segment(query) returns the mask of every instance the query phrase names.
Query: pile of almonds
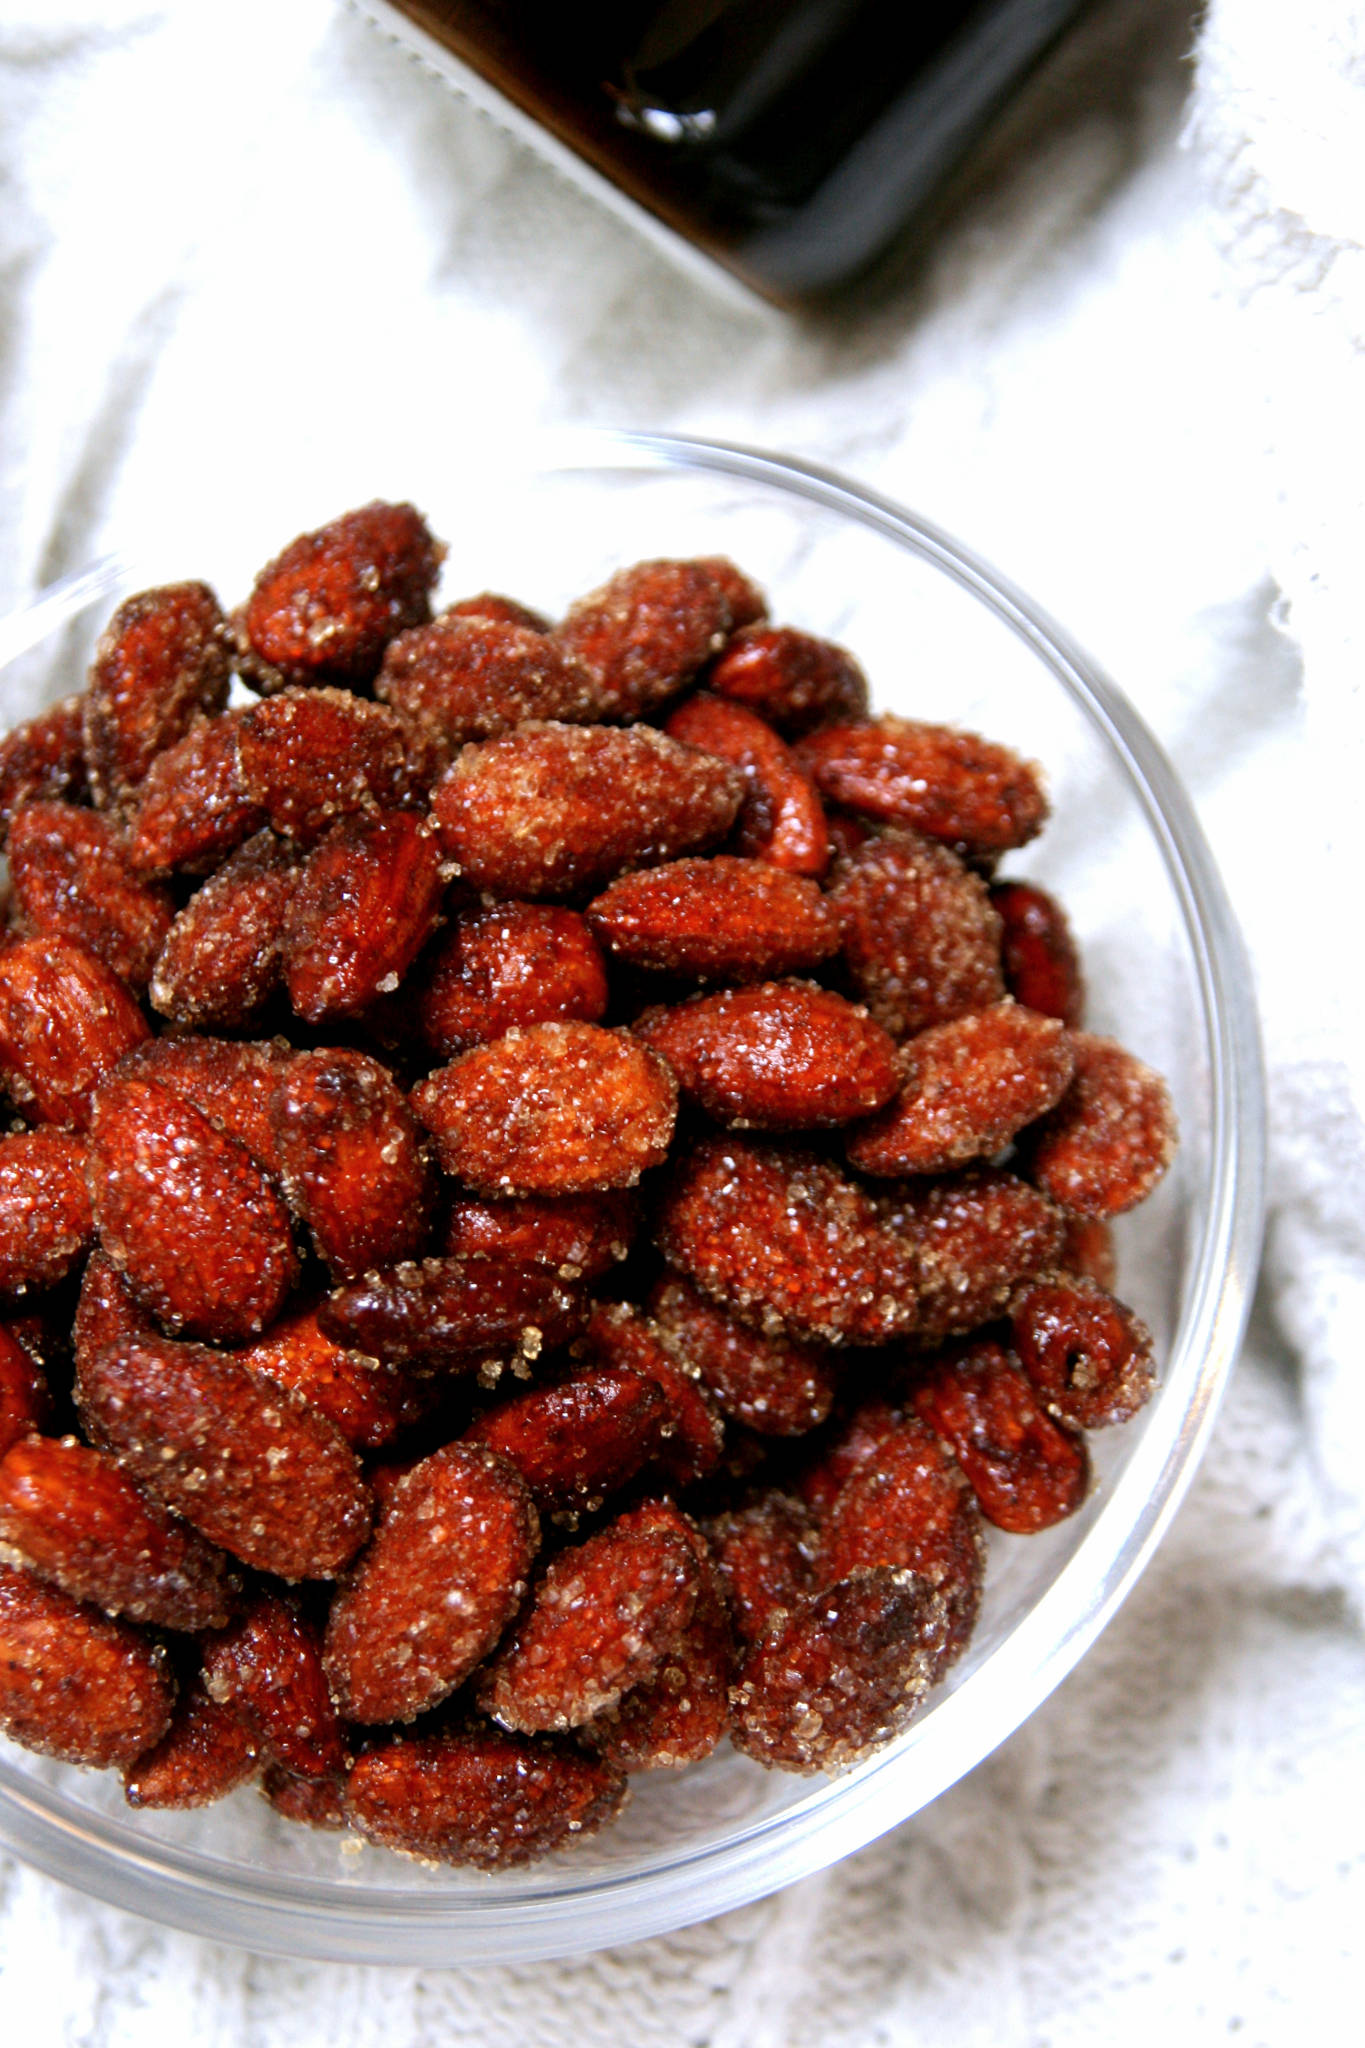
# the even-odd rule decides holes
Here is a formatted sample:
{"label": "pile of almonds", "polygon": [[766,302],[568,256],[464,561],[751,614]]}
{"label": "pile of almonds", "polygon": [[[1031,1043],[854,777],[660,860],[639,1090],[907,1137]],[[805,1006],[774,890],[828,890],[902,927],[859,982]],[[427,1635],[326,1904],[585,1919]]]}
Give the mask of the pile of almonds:
{"label": "pile of almonds", "polygon": [[983,1522],[1027,1534],[1074,1512],[1087,1494],[1086,1430],[1127,1419],[1153,1387],[1150,1336],[1114,1295],[1108,1220],[1149,1193],[1175,1143],[1165,1085],[1128,1051],[1082,1028],[1082,975],[1060,906],[995,864],[1039,832],[1047,807],[1035,768],[977,735],[869,713],[866,680],[847,651],[767,618],[764,597],[728,560],[650,561],[622,571],[555,624],[501,595],[430,609],[443,552],[410,505],[370,504],[291,544],[230,619],[198,582],[147,591],[118,608],[84,689],[0,742],[12,898],[0,956],[0,1070],[13,1112],[0,1163],[0,1729],[65,1762],[119,1768],[134,1807],[202,1805],[254,1776],[279,1812],[434,1860],[498,1868],[546,1852],[614,1815],[632,1772],[700,1760],[725,1737],[762,1764],[799,1771],[842,1768],[897,1733],[968,1640],[982,1594]]}

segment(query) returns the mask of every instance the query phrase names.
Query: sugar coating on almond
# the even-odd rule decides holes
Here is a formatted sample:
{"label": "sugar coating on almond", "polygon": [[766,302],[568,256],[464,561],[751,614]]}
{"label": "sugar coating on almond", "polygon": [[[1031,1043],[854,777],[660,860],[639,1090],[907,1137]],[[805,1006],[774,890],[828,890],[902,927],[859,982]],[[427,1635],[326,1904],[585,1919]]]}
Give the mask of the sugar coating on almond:
{"label": "sugar coating on almond", "polygon": [[531,722],[504,736],[463,749],[433,793],[432,815],[447,850],[473,885],[513,897],[559,899],[593,891],[627,869],[649,866],[716,844],[729,831],[744,795],[744,777],[734,768],[645,726],[620,729]]}
{"label": "sugar coating on almond", "polygon": [[663,1059],[628,1034],[578,1022],[554,1022],[508,1033],[491,1045],[475,1048],[419,1085],[411,1097],[418,1116],[432,1133],[442,1166],[468,1187],[488,1195],[564,1195],[629,1187],[667,1155],[676,1116],[676,1084]]}

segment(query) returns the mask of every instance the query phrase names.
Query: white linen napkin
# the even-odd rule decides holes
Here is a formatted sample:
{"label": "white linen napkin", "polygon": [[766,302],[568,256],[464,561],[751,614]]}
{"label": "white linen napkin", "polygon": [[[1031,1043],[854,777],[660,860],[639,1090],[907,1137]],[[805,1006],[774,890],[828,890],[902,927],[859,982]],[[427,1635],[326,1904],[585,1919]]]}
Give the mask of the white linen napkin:
{"label": "white linen napkin", "polygon": [[[1266,556],[1281,595],[1280,624],[1303,651],[1305,746],[1302,776],[1286,778],[1284,822],[1303,866],[1303,912],[1262,995],[1272,1051],[1276,1162],[1266,1265],[1281,1316],[1298,1354],[1311,1441],[1352,1598],[1365,1613],[1365,1486],[1355,1449],[1365,1433],[1365,1378],[1348,1365],[1365,1308],[1365,972],[1339,914],[1344,890],[1365,856],[1365,617],[1360,570],[1365,544],[1365,9],[1335,0],[1311,0],[1291,13],[1250,0],[1214,0],[1202,40],[1189,136],[1209,175],[1243,341],[1239,374],[1249,438],[1261,460]],[[1268,819],[1275,823],[1279,794],[1272,781],[1265,790]]]}
{"label": "white linen napkin", "polygon": [[420,497],[500,423],[628,422],[731,435],[837,464],[955,529],[1060,616],[1129,689],[1195,795],[1249,937],[1264,1006],[1275,1149],[1267,1284],[1202,1475],[1141,1587],[1069,1681],[995,1757],[913,1822],[816,1880],[679,1934],[554,1965],[395,1973],[257,1959],[132,1920],[0,1857],[0,2016],[32,2048],[234,2048],[696,2044],[696,2048],[1066,2048],[1234,2037],[1276,2048],[1339,2029],[1362,1911],[1359,1611],[1365,1579],[1358,1331],[1365,1326],[1365,1056],[1356,1031],[1361,537],[1365,23],[1345,0],[1305,0],[1290,20],[1261,0],[1214,0],[1190,81],[1195,24],[1173,0],[1108,0],[1086,28],[1028,140],[947,226],[926,269],[871,317],[813,329],[713,302],[333,0],[247,0],[213,12],[180,0],[7,0],[0,4],[0,449],[0,607],[134,533],[294,531],[296,503],[325,514],[381,487]]}

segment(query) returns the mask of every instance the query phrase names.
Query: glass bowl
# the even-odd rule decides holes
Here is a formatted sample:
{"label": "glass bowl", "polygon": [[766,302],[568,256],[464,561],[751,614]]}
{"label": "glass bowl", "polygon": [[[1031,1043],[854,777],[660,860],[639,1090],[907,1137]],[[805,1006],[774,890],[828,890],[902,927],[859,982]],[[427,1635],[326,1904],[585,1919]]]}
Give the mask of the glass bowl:
{"label": "glass bowl", "polygon": [[[590,434],[453,472],[448,451],[417,450],[404,475],[366,475],[344,503],[375,494],[414,498],[449,545],[445,592],[503,589],[551,612],[629,559],[725,551],[768,588],[775,617],[848,643],[869,671],[877,706],[974,728],[1044,763],[1054,808],[1045,836],[1005,865],[1059,892],[1083,944],[1093,1027],[1117,1036],[1169,1077],[1183,1133],[1178,1160],[1154,1198],[1119,1224],[1120,1292],[1152,1326],[1163,1366],[1158,1394],[1132,1424],[1094,1435],[1095,1488],[1079,1515],[1037,1538],[993,1536],[983,1611],[971,1648],[898,1740],[843,1776],[811,1779],[767,1772],[727,1750],[679,1776],[645,1776],[616,1826],[531,1868],[493,1875],[426,1867],[281,1821],[250,1788],[201,1813],[132,1815],[115,1776],[55,1766],[0,1741],[0,1840],[50,1874],[148,1917],[267,1953],[429,1965],[541,1958],[632,1941],[734,1908],[826,1866],[907,1819],[984,1759],[1062,1680],[1115,1612],[1158,1544],[1194,1471],[1240,1340],[1260,1247],[1263,1097],[1252,986],[1231,912],[1191,806],[1157,744],[1123,696],[1032,602],[930,523],[830,473],[741,448],[658,436]],[[265,554],[339,507],[279,496],[259,530],[244,535],[175,506],[175,525],[132,561],[104,562],[0,626],[0,712],[11,721],[77,685],[94,636],[117,595],[180,575],[203,576],[234,601]]]}

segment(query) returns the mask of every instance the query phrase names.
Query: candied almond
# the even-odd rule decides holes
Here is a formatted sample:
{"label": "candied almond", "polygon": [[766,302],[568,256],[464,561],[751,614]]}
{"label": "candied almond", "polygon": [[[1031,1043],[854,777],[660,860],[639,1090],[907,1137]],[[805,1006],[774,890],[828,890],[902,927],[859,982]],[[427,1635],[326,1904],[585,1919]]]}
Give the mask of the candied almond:
{"label": "candied almond", "polygon": [[265,807],[248,796],[243,779],[237,738],[243,711],[235,709],[195,722],[180,740],[155,757],[127,809],[127,861],[134,872],[145,877],[207,873],[268,822]]}
{"label": "candied almond", "polygon": [[804,1504],[818,1517],[825,1514],[854,1472],[874,1455],[880,1443],[903,1419],[901,1410],[881,1394],[868,1394],[839,1417],[831,1432],[826,1432],[819,1445],[814,1462],[805,1464],[795,1476],[795,1488]]}
{"label": "candied almond", "polygon": [[1076,1512],[1085,1500],[1089,1479],[1089,1462],[1083,1438],[1045,1413],[1018,1362],[1003,1346],[987,1338],[966,1343],[928,1363],[912,1397],[917,1414],[949,1444],[988,1521],[1013,1534],[1033,1534]]}
{"label": "candied almond", "polygon": [[1138,1412],[1155,1388],[1152,1335],[1135,1313],[1093,1280],[1057,1272],[1022,1286],[1009,1304],[1014,1350],[1037,1395],[1055,1418],[1072,1428],[1089,1429],[1124,1422]]}
{"label": "candied almond", "polygon": [[286,911],[294,888],[296,870],[292,853],[267,829],[247,840],[195,893],[172,922],[152,972],[149,994],[152,1007],[179,1024],[240,1030],[251,1023],[280,983]]}
{"label": "candied almond", "polygon": [[331,1423],[297,1394],[262,1382],[235,1358],[203,1346],[144,1336],[87,1353],[78,1368],[76,1396],[87,1431],[98,1446],[112,1450],[138,1484],[239,1560],[287,1580],[332,1578],[350,1561],[368,1533],[372,1505],[353,1452]]}
{"label": "candied almond", "polygon": [[298,1272],[287,1211],[249,1151],[189,1102],[139,1070],[103,1082],[96,1097],[91,1124],[90,1188],[101,1247],[124,1273],[138,1297],[168,1329],[217,1342],[240,1342],[260,1333],[278,1314]]}
{"label": "candied almond", "polygon": [[436,923],[444,882],[441,849],[423,818],[417,812],[393,810],[376,817],[342,820],[309,854],[287,903],[282,938],[284,978],[293,1010],[312,1025],[333,1017],[353,1016],[398,987]]}
{"label": "candied almond", "polygon": [[627,1256],[638,1225],[637,1200],[631,1191],[611,1191],[581,1195],[493,1200],[458,1197],[448,1206],[443,1251],[453,1258],[487,1258],[549,1266],[566,1282],[597,1280]]}
{"label": "candied almond", "polygon": [[728,764],[670,739],[650,726],[613,729],[532,721],[501,737],[464,747],[432,793],[432,816],[447,851],[473,885],[510,898],[558,898],[593,892],[626,870],[656,864],[714,845],[728,833],[744,796],[744,778]]}
{"label": "candied almond", "polygon": [[989,899],[1002,923],[1002,966],[1007,989],[1017,1002],[1077,1029],[1082,1024],[1085,994],[1078,950],[1063,908],[1053,896],[1035,884],[1013,880],[992,882]]}
{"label": "candied almond", "polygon": [[523,628],[531,632],[547,634],[552,630],[552,621],[542,613],[516,599],[500,593],[483,592],[473,596],[455,601],[444,607],[440,617],[485,619]]}
{"label": "candied almond", "polygon": [[720,1463],[725,1442],[722,1420],[696,1366],[665,1342],[661,1330],[626,1301],[598,1305],[591,1314],[586,1333],[589,1348],[607,1365],[629,1368],[658,1387],[669,1411],[664,1437],[655,1459],[672,1484],[684,1487],[711,1474]]}
{"label": "candied almond", "polygon": [[831,853],[821,798],[783,741],[763,719],[742,705],[701,692],[687,700],[672,713],[663,728],[668,735],[731,762],[745,774],[749,786],[736,823],[735,851],[792,872],[820,877],[828,865]]}
{"label": "candied almond", "polygon": [[269,1762],[262,1773],[260,1788],[262,1794],[273,1810],[289,1821],[328,1831],[344,1831],[349,1825],[345,1799],[345,1779],[311,1779],[299,1777],[277,1765]]}
{"label": "candied almond", "polygon": [[598,683],[605,716],[637,718],[674,696],[724,643],[734,621],[725,582],[702,561],[649,560],[618,571],[602,587],[573,605],[554,634],[557,641],[583,664]]}
{"label": "candied almond", "polygon": [[374,501],[297,538],[260,572],[240,618],[246,676],[257,688],[279,688],[281,684],[363,686],[377,675],[387,643],[401,631],[427,622],[443,551],[411,504]]}
{"label": "candied almond", "polygon": [[547,1023],[511,1032],[491,1044],[475,1048],[427,1078],[412,1092],[413,1109],[433,1135],[441,1166],[472,1189],[487,1194],[559,1195],[629,1187],[666,1156],[676,1116],[676,1086],[664,1061],[628,1033],[572,1021]]}
{"label": "candied almond", "polygon": [[175,1630],[192,1631],[225,1623],[239,1585],[227,1557],[174,1515],[148,1499],[109,1455],[71,1439],[34,1436],[15,1442],[0,1463],[0,1552],[72,1596],[113,1614]]}
{"label": "candied almond", "polygon": [[517,1626],[478,1682],[478,1702],[499,1724],[526,1734],[579,1727],[616,1704],[625,1692],[656,1677],[666,1658],[677,1648],[697,1606],[702,1584],[701,1569],[689,1539],[676,1528],[652,1526],[646,1504],[621,1516],[582,1543],[559,1552],[546,1567]]}
{"label": "candied almond", "polygon": [[467,1440],[494,1449],[520,1473],[538,1506],[548,1512],[593,1507],[636,1476],[659,1448],[671,1423],[670,1407],[659,1385],[626,1366],[606,1365],[581,1369],[555,1384],[533,1388],[495,1405],[478,1418],[467,1433]]}
{"label": "candied almond", "polygon": [[238,1362],[250,1371],[294,1391],[330,1420],[349,1444],[358,1449],[374,1450],[387,1446],[428,1414],[433,1404],[432,1382],[408,1375],[392,1364],[385,1364],[326,1335],[319,1326],[316,1306],[290,1309],[252,1346],[235,1353]]}
{"label": "candied almond", "polygon": [[883,822],[910,828],[974,856],[990,856],[1024,844],[1041,830],[1048,809],[1037,768],[1001,745],[960,729],[908,720],[888,714],[874,721],[825,726],[802,741],[796,756],[824,797]]}
{"label": "candied almond", "polygon": [[936,1677],[966,1646],[980,1605],[985,1569],[985,1546],[977,1502],[949,1449],[935,1432],[913,1416],[892,1424],[881,1436],[873,1452],[852,1470],[822,1521],[817,1562],[819,1582],[840,1581],[858,1569],[880,1566],[907,1567],[929,1581],[946,1601],[949,1624]]}
{"label": "candied almond", "polygon": [[793,628],[751,623],[734,635],[705,678],[710,691],[753,710],[784,733],[795,737],[832,719],[855,720],[866,716],[869,698],[866,676],[852,655],[835,644]]}
{"label": "candied almond", "polygon": [[999,921],[991,907],[984,884],[949,849],[916,833],[887,831],[840,858],[830,873],[828,902],[841,932],[844,956],[854,987],[876,1020],[897,1039],[996,1003],[1005,995],[999,960]]}
{"label": "candied almond", "polygon": [[319,1328],[342,1343],[387,1362],[423,1370],[475,1371],[495,1360],[531,1361],[576,1333],[586,1312],[580,1298],[548,1268],[486,1259],[430,1258],[370,1274],[333,1292],[318,1308]]}
{"label": "candied almond", "polygon": [[596,935],[613,955],[634,964],[676,974],[739,981],[762,980],[812,968],[838,949],[838,928],[815,882],[755,860],[721,854],[709,859],[687,858],[618,878],[590,905],[586,916]]}
{"label": "candied almond", "polygon": [[394,709],[337,689],[291,690],[244,710],[235,728],[242,789],[249,800],[263,809],[273,830],[302,847],[313,846],[341,819],[378,810],[399,809],[419,801],[423,793],[409,758],[409,727]]}
{"label": "candied almond", "polygon": [[499,1037],[512,1028],[562,1020],[597,1023],[607,1010],[609,991],[601,950],[583,918],[572,909],[542,904],[512,903],[475,907],[458,913],[423,960],[416,1004],[420,1033],[428,1046],[448,1058]]}
{"label": "candied almond", "polygon": [[236,1715],[249,1732],[256,1748],[296,1775],[313,1779],[336,1777],[346,1764],[343,1738],[323,1667],[321,1636],[316,1626],[301,1612],[296,1599],[261,1590],[228,1628],[204,1636],[202,1643],[204,1686],[210,1698]]}
{"label": "candied almond", "polygon": [[894,1101],[848,1136],[847,1151],[851,1164],[873,1176],[939,1172],[1000,1151],[1018,1132],[1053,1107],[1065,1092],[1075,1067],[1070,1037],[1061,1023],[1009,1000],[927,1029],[904,1043],[905,1079]]}
{"label": "candied almond", "polygon": [[655,1677],[628,1690],[616,1704],[586,1725],[582,1736],[601,1754],[626,1771],[679,1768],[710,1755],[729,1728],[729,1685],[735,1670],[735,1640],[721,1581],[708,1543],[698,1528],[675,1510],[668,1516],[662,1503],[654,1527],[676,1526],[690,1543],[703,1576],[695,1610],[678,1643],[666,1657]]}
{"label": "candied almond", "polygon": [[445,741],[455,744],[496,736],[532,719],[578,723],[593,722],[611,713],[612,701],[593,671],[548,633],[482,614],[471,615],[446,612],[427,625],[403,633],[389,645],[375,688],[378,698],[434,728]]}
{"label": "candied almond", "polygon": [[692,558],[695,566],[705,571],[722,591],[730,608],[732,624],[736,630],[766,618],[768,609],[766,598],[761,588],[728,557],[709,555]]}
{"label": "candied almond", "polygon": [[902,1730],[940,1667],[949,1624],[944,1598],[927,1581],[910,1570],[879,1566],[860,1570],[806,1598],[790,1611],[779,1610],[750,1650],[732,1692],[732,1740],[737,1749],[767,1766],[801,1772],[845,1769]]}
{"label": "candied almond", "polygon": [[154,757],[181,739],[196,716],[221,711],[228,692],[230,631],[213,591],[201,582],[185,582],[144,591],[129,598],[115,610],[98,643],[83,704],[83,753],[93,799],[99,808],[119,806],[143,780]]}
{"label": "candied almond", "polygon": [[183,1810],[205,1806],[225,1796],[256,1773],[258,1757],[254,1739],[240,1720],[208,1695],[198,1678],[180,1693],[170,1726],[160,1740],[124,1768],[123,1779],[126,1802],[137,1810],[162,1809]]}
{"label": "candied almond", "polygon": [[24,930],[43,937],[61,937],[81,943],[113,969],[134,993],[145,991],[173,918],[170,897],[160,885],[140,881],[126,861],[120,837],[107,817],[64,801],[33,802],[15,813],[10,826],[8,854],[15,901]]}
{"label": "candied almond", "polygon": [[22,805],[45,799],[79,799],[85,792],[85,770],[83,750],[83,695],[67,697],[0,737],[0,834],[12,816]]}
{"label": "candied almond", "polygon": [[589,1757],[569,1743],[527,1739],[490,1726],[473,1726],[420,1736],[403,1736],[359,1755],[345,1785],[346,1806],[353,1826],[370,1841],[423,1860],[495,1870],[523,1864],[597,1831],[619,1811],[628,1792],[625,1777],[604,1759]]}
{"label": "candied almond", "polygon": [[663,1339],[679,1359],[695,1369],[724,1414],[762,1435],[794,1436],[816,1427],[828,1416],[837,1382],[830,1354],[811,1346],[765,1336],[734,1321],[680,1278],[661,1281],[650,1298],[650,1312]]}
{"label": "candied almond", "polygon": [[1116,1042],[1088,1032],[1072,1033],[1076,1065],[1071,1085],[1054,1110],[1031,1132],[1027,1149],[1028,1170],[1038,1185],[1069,1214],[1105,1219],[1128,1210],[1146,1198],[1168,1167],[1176,1150],[1176,1125],[1170,1094],[1163,1077]]}
{"label": "candied almond", "polygon": [[713,1595],[699,1610],[654,1680],[634,1687],[618,1704],[587,1725],[580,1733],[604,1758],[626,1772],[659,1769],[679,1769],[710,1756],[729,1730],[729,1689],[735,1663],[733,1634],[724,1605]]}
{"label": "candied almond", "polygon": [[281,1185],[290,1203],[307,1224],[319,1253],[337,1281],[356,1279],[375,1268],[395,1265],[420,1253],[426,1242],[434,1197],[434,1173],[422,1138],[406,1099],[386,1068],[365,1054],[348,1048],[298,1054],[282,1068],[271,1101],[270,1114],[279,1156]]}
{"label": "candied almond", "polygon": [[93,1242],[94,1225],[86,1179],[88,1144],[82,1136],[62,1130],[41,1127],[32,1131],[0,1138],[0,1297],[15,1298],[31,1290],[54,1286],[74,1268]]}
{"label": "candied almond", "polygon": [[13,1099],[32,1120],[85,1129],[89,1125],[93,1092],[129,1050],[149,1038],[150,1030],[136,1002],[116,973],[85,946],[75,941],[50,936],[18,941],[0,950],[0,1066]]}
{"label": "candied almond", "polygon": [[884,1226],[918,1253],[920,1282],[919,1342],[934,1342],[947,1333],[970,1331],[1004,1311],[1015,1285],[1054,1266],[1064,1232],[1062,1214],[1048,1198],[1016,1175],[1001,1169],[968,1167],[943,1176],[910,1183],[878,1200],[877,1208]]}
{"label": "candied almond", "polygon": [[279,1078],[292,1054],[282,1039],[247,1041],[186,1034],[162,1036],[136,1049],[124,1062],[119,1078],[136,1075],[149,1079],[195,1107],[218,1129],[238,1141],[272,1179],[280,1179],[282,1165],[269,1108]]}
{"label": "candied almond", "polygon": [[834,993],[804,982],[767,982],[754,986],[695,997],[679,1005],[647,1013],[634,1024],[634,1031],[668,1061],[684,1096],[698,1103],[713,1119],[729,1125],[781,1131],[831,1126],[861,1118],[888,1101],[901,1079],[901,1066],[894,1040],[860,1008]]}
{"label": "candied almond", "polygon": [[812,1568],[817,1542],[814,1521],[799,1500],[771,1487],[739,1509],[725,1511],[707,1521],[706,1529],[726,1593],[737,1636],[747,1646],[763,1636],[775,1614],[796,1609],[812,1589]]}
{"label": "candied almond", "polygon": [[667,1261],[723,1307],[772,1336],[788,1335],[832,1345],[881,1343],[915,1329],[919,1312],[919,1254],[915,1243],[885,1226],[870,1197],[816,1155],[733,1137],[707,1139],[673,1165],[658,1209],[657,1242]]}
{"label": "candied almond", "polygon": [[527,1487],[512,1465],[482,1445],[454,1442],[419,1462],[400,1480],[383,1507],[372,1539],[333,1601],[326,1633],[324,1660],[333,1694],[347,1720],[363,1723],[407,1722],[453,1693],[494,1648],[521,1604],[539,1541],[539,1521]]}
{"label": "candied almond", "polygon": [[0,1563],[0,1731],[29,1748],[73,1764],[101,1767],[129,1765],[162,1737],[171,1722],[175,1690],[164,1650],[136,1626],[103,1614],[19,1570]]}

